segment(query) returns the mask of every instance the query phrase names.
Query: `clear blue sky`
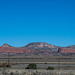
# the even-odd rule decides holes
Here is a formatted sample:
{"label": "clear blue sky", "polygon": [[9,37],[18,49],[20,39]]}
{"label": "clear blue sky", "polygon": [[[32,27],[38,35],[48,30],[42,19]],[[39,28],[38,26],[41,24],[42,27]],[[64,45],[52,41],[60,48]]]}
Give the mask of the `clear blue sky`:
{"label": "clear blue sky", "polygon": [[47,43],[59,46],[62,46],[75,45],[75,0],[0,0],[0,46],[5,43],[7,43],[11,45],[16,47],[20,47],[32,42],[47,42]]}

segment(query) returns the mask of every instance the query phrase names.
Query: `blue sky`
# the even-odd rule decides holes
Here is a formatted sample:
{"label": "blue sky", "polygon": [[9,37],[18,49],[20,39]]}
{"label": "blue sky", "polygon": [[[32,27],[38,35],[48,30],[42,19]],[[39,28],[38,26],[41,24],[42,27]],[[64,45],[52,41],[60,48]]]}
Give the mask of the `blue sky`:
{"label": "blue sky", "polygon": [[7,43],[11,45],[16,47],[20,47],[32,42],[47,42],[47,43],[59,46],[62,46],[75,45],[75,0],[0,0],[0,46],[5,43]]}

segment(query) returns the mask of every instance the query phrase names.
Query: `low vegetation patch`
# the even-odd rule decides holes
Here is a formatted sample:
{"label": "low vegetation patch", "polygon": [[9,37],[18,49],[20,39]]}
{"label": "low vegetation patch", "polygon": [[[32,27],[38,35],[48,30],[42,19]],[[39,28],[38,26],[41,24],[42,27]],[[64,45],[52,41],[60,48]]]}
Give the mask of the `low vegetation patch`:
{"label": "low vegetation patch", "polygon": [[37,69],[37,65],[34,63],[30,64],[25,68],[28,69]]}
{"label": "low vegetation patch", "polygon": [[7,63],[2,63],[1,65],[0,63],[0,67],[11,67],[11,65]]}
{"label": "low vegetation patch", "polygon": [[48,70],[54,70],[54,67],[49,66],[47,69]]}

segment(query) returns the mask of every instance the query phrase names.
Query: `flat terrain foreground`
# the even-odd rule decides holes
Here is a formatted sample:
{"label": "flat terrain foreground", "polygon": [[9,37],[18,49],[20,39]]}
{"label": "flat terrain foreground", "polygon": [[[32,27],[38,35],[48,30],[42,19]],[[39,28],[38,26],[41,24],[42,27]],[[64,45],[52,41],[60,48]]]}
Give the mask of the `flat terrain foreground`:
{"label": "flat terrain foreground", "polygon": [[32,63],[36,63],[37,64],[37,68],[40,69],[45,69],[45,70],[50,66],[54,67],[56,71],[57,70],[58,70],[60,66],[60,69],[65,70],[71,70],[69,69],[74,70],[75,70],[75,56],[29,56],[21,55],[9,56],[5,55],[7,56],[4,55],[1,55],[0,58],[0,63],[4,63],[8,62],[8,59],[10,64],[11,64],[11,68],[14,69],[20,68],[21,69],[25,69],[26,68],[28,64]]}
{"label": "flat terrain foreground", "polygon": [[67,71],[63,70],[50,70],[52,71],[48,70],[33,70],[19,69],[0,69],[0,75],[75,75],[75,70],[65,70]]}

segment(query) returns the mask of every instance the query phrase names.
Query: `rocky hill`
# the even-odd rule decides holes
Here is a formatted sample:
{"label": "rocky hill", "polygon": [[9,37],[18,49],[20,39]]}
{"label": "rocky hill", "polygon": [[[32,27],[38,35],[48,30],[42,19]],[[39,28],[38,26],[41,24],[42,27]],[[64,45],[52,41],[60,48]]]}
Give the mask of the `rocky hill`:
{"label": "rocky hill", "polygon": [[4,43],[1,47],[0,45],[0,53],[7,53],[5,54],[12,53],[12,54],[19,53],[23,53],[27,54],[32,53],[36,53],[36,51],[35,50],[31,50],[25,47],[13,47],[5,43],[5,45]]}
{"label": "rocky hill", "polygon": [[1,46],[3,47],[13,47],[11,46],[6,43]]}
{"label": "rocky hill", "polygon": [[44,52],[44,50],[57,51],[58,51],[58,48],[60,48],[54,45],[49,44],[44,42],[36,42],[34,43],[30,43],[27,45],[26,46],[28,49],[33,50],[40,50],[38,51],[43,50]]}
{"label": "rocky hill", "polygon": [[50,44],[43,42],[33,42],[35,43],[30,43],[27,45],[23,47],[14,47],[7,44],[6,43],[1,46],[0,47],[0,53],[14,53],[18,54],[16,53],[30,54],[37,54],[44,55],[47,54],[45,55],[50,54],[55,54],[53,55],[58,54],[66,53],[64,54],[69,53],[75,53],[75,45],[70,46],[66,47],[60,47]]}

